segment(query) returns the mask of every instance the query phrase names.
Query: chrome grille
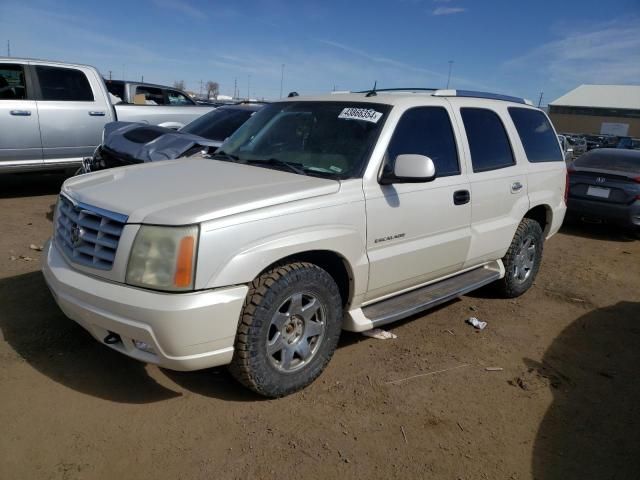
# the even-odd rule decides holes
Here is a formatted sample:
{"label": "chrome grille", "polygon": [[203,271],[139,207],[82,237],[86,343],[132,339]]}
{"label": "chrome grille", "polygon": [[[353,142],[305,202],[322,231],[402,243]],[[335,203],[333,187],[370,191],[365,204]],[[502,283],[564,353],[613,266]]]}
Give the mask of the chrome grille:
{"label": "chrome grille", "polygon": [[58,203],[55,230],[56,242],[70,260],[81,265],[102,270],[111,270],[114,262],[119,240],[123,229],[128,217],[117,213],[80,203],[75,203],[61,194]]}

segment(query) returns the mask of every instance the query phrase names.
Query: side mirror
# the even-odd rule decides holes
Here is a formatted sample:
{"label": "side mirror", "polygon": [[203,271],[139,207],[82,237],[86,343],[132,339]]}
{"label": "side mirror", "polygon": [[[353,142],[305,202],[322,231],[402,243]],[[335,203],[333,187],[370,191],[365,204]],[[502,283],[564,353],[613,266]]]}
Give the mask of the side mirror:
{"label": "side mirror", "polygon": [[436,170],[433,160],[429,157],[417,154],[401,154],[396,157],[394,167],[392,172],[387,169],[383,170],[379,183],[385,185],[397,183],[422,183],[431,181],[436,178]]}

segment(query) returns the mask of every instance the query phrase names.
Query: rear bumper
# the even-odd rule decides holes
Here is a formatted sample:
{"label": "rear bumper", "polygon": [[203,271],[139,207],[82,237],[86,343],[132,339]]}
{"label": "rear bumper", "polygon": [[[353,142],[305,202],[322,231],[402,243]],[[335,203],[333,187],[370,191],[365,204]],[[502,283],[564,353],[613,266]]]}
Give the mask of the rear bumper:
{"label": "rear bumper", "polygon": [[567,209],[567,217],[571,219],[610,224],[616,225],[627,228],[640,228],[640,199],[629,205],[607,203],[595,200],[591,200],[573,197],[569,197]]}
{"label": "rear bumper", "polygon": [[[42,270],[46,281],[56,301],[64,313],[84,328],[103,344],[110,333],[116,334],[119,338],[116,342],[107,346],[133,358],[174,370],[196,370],[230,363],[233,353],[233,346],[240,313],[248,287],[240,286],[183,294],[174,294],[155,292],[106,281],[81,273],[71,268],[53,243],[49,242],[44,249]],[[133,340],[146,344],[151,350],[138,348]]]}

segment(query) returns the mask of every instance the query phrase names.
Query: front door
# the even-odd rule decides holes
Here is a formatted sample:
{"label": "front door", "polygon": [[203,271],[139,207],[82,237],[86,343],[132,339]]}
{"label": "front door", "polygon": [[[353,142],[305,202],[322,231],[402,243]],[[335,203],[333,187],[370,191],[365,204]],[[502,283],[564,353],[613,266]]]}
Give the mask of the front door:
{"label": "front door", "polygon": [[0,171],[13,165],[23,167],[31,165],[38,166],[42,164],[42,149],[38,117],[38,111],[31,87],[31,84],[27,85],[27,68],[24,64],[8,63],[0,63]]}
{"label": "front door", "polygon": [[461,150],[451,120],[451,114],[447,105],[409,108],[399,120],[387,150],[385,168],[392,168],[397,154],[420,154],[430,157],[434,162],[436,169],[436,177],[432,182],[385,185],[376,184],[365,185],[365,192],[367,215],[367,249],[370,265],[369,284],[367,300],[376,299],[456,272],[461,268],[467,257],[470,241],[471,204],[469,194],[470,188],[467,176],[458,154]]}

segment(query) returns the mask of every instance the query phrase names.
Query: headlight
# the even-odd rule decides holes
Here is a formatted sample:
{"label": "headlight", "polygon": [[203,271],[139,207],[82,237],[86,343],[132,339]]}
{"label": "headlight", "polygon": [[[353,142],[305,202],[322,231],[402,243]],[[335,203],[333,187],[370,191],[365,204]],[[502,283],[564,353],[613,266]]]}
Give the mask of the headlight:
{"label": "headlight", "polygon": [[195,262],[198,241],[199,229],[197,225],[181,227],[155,226],[148,226],[142,225],[139,230],[134,241],[127,267],[126,284],[161,290],[178,291],[185,291],[192,290],[194,286]]}

